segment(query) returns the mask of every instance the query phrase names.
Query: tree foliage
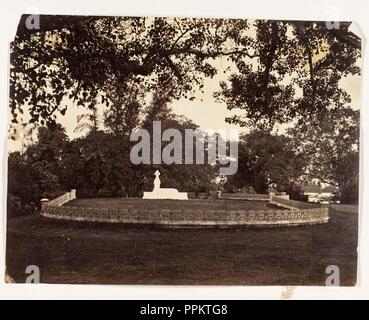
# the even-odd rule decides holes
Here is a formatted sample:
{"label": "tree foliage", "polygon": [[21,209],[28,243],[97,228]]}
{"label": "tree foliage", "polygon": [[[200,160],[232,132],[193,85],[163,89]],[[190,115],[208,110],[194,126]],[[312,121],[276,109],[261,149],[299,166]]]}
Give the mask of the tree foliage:
{"label": "tree foliage", "polygon": [[222,82],[220,91],[215,94],[218,99],[225,102],[229,110],[242,110],[242,114],[227,118],[227,122],[270,130],[276,125],[298,119],[303,122],[306,115],[314,115],[318,117],[331,109],[346,106],[351,100],[349,94],[339,86],[339,81],[346,76],[360,73],[360,69],[357,65],[357,60],[361,54],[360,40],[348,30],[350,24],[340,23],[340,29],[328,29],[325,23],[282,21],[256,21],[254,26],[256,35],[254,41],[249,45],[253,53],[252,58],[246,59],[240,59],[232,57],[237,69],[229,78],[230,84]]}
{"label": "tree foliage", "polygon": [[280,191],[290,192],[294,190],[304,172],[304,166],[305,160],[303,154],[299,153],[294,150],[292,140],[286,136],[280,135],[274,135],[265,131],[254,131],[248,134],[244,135],[240,139],[239,147],[238,170],[236,174],[228,179],[227,183],[241,188],[250,186],[258,193],[268,193],[269,188],[273,187]]}
{"label": "tree foliage", "polygon": [[[182,98],[194,99],[198,92],[204,90],[204,80],[215,76],[219,70],[214,62],[218,59],[227,59],[228,81],[220,82],[220,89],[213,95],[220,101],[225,102],[229,110],[238,111],[238,115],[228,118],[227,122],[256,129],[241,139],[239,155],[239,172],[227,182],[239,186],[250,185],[258,192],[266,192],[270,186],[275,186],[282,191],[295,190],[296,182],[304,172],[338,186],[348,202],[355,198],[358,172],[358,113],[349,108],[351,98],[340,85],[342,78],[361,73],[357,63],[360,56],[361,42],[349,29],[350,23],[340,23],[338,29],[328,28],[325,23],[313,22],[254,20],[63,16],[40,15],[40,30],[26,28],[25,20],[28,16],[22,16],[15,39],[11,44],[10,89],[10,107],[14,123],[22,121],[22,113],[28,107],[27,121],[40,127],[38,142],[30,146],[24,154],[14,153],[9,156],[10,174],[15,179],[10,184],[10,193],[28,203],[25,188],[29,188],[33,201],[44,196],[51,197],[57,190],[76,188],[85,196],[108,195],[138,195],[150,184],[153,170],[158,169],[162,172],[163,185],[170,185],[181,190],[202,191],[209,190],[215,177],[215,168],[209,165],[179,166],[133,166],[129,160],[130,147],[129,134],[139,125],[150,130],[153,120],[163,120],[163,128],[176,128],[182,132],[187,128],[198,128],[194,123],[174,116],[168,106],[171,101]],[[79,119],[79,129],[88,129],[87,135],[72,141],[68,140],[63,129],[56,122],[58,116],[64,116],[70,105],[86,107],[86,112]],[[290,137],[270,133],[274,127],[287,121],[297,126],[289,132]],[[23,175],[26,182],[24,186],[18,182]],[[150,94],[153,102],[146,105]],[[101,108],[105,110],[100,120]]]}
{"label": "tree foliage", "polygon": [[167,90],[170,96],[177,99],[183,97],[191,98],[198,90],[202,90],[205,78],[214,76],[217,71],[212,62],[219,57],[226,57],[237,70],[230,77],[230,85],[224,82],[216,96],[227,103],[229,109],[240,109],[245,112],[243,116],[236,116],[227,120],[242,125],[255,125],[266,128],[310,113],[324,112],[333,105],[341,105],[349,101],[349,95],[337,85],[339,80],[348,75],[360,73],[355,61],[360,55],[360,40],[348,30],[350,23],[340,23],[339,29],[330,29],[323,23],[286,21],[250,20],[156,18],[113,17],[40,16],[40,30],[30,30],[25,27],[26,16],[22,16],[17,34],[11,46],[10,103],[15,123],[23,105],[30,105],[31,122],[53,123],[58,113],[63,114],[67,111],[66,99],[72,99],[77,104],[92,108],[97,104],[114,104],[116,108],[120,108],[127,92],[134,86],[144,95],[162,89]]}
{"label": "tree foliage", "polygon": [[10,153],[8,159],[8,204],[11,208],[7,208],[12,212],[30,212],[36,209],[39,205],[42,198],[54,198],[60,195],[63,189],[60,177],[64,174],[64,165],[62,159],[66,145],[69,143],[64,130],[59,124],[52,130],[46,127],[39,128],[38,135],[38,142],[29,146],[24,154],[17,152]]}
{"label": "tree foliage", "polygon": [[[101,197],[120,196],[141,197],[143,191],[151,191],[153,187],[154,171],[160,169],[162,185],[176,188],[182,191],[207,192],[212,188],[217,168],[208,164],[190,165],[133,165],[130,159],[130,150],[135,142],[131,142],[128,134],[116,134],[107,130],[91,130],[83,137],[69,141],[64,130],[59,124],[52,128],[44,127],[39,127],[37,141],[29,146],[23,155],[18,152],[9,153],[9,203],[13,203],[10,211],[14,211],[17,202],[21,205],[31,204],[37,207],[41,198],[54,198],[64,191],[77,188],[79,197]],[[185,129],[194,129],[198,127],[187,119],[177,117],[168,112],[168,119],[160,118],[154,118],[162,120],[162,131],[168,128],[175,128],[184,134]],[[163,142],[162,149],[167,143]]]}
{"label": "tree foliage", "polygon": [[358,110],[354,110],[350,108],[341,108],[335,109],[328,113],[321,115],[321,119],[310,118],[291,129],[289,133],[294,139],[295,147],[306,155],[307,173],[310,178],[318,178],[320,181],[339,188],[342,202],[357,202],[358,197],[359,179],[359,149],[360,127],[360,114]]}
{"label": "tree foliage", "polygon": [[123,93],[132,82],[146,92],[171,87],[171,97],[189,96],[202,86],[204,77],[212,77],[217,72],[207,59],[223,55],[232,55],[228,48],[234,49],[234,45],[228,46],[229,39],[232,44],[232,34],[239,28],[247,28],[247,22],[240,20],[229,22],[217,19],[189,19],[110,17],[40,16],[41,30],[28,30],[25,26],[26,16],[22,16],[16,37],[11,46],[11,86],[10,105],[16,122],[17,113],[22,105],[29,104],[31,109],[31,121],[53,123],[58,113],[64,114],[67,107],[63,103],[65,96],[79,104],[91,108],[97,103],[110,103],[123,98]]}

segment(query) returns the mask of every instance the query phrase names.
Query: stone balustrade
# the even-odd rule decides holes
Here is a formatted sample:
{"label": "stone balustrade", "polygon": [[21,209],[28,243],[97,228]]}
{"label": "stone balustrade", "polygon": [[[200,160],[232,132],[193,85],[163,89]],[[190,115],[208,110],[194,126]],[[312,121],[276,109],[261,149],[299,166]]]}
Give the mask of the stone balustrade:
{"label": "stone balustrade", "polygon": [[289,209],[312,209],[319,208],[322,206],[315,204],[309,203],[292,200],[290,200],[288,195],[286,196],[277,196],[271,193],[270,198],[270,203]]}
{"label": "stone balustrade", "polygon": [[42,199],[41,201],[42,207],[47,206],[61,206],[66,203],[72,200],[76,199],[76,191],[77,190],[73,189],[69,192],[67,192],[60,196],[50,201],[48,200],[50,199]]}
{"label": "stone balustrade", "polygon": [[[134,224],[160,225],[184,227],[185,226],[222,226],[265,225],[276,226],[326,223],[329,219],[329,215],[328,208],[320,207],[311,207],[299,202],[285,199],[274,196],[271,197],[272,202],[282,204],[287,207],[294,203],[295,208],[288,210],[284,209],[276,210],[221,210],[199,209],[162,209],[114,208],[99,208],[77,207],[63,206],[59,204],[68,199],[67,194],[50,202],[46,205],[42,205],[41,216],[48,218],[64,220],[96,222],[111,223]],[[68,197],[73,199],[73,194]]]}

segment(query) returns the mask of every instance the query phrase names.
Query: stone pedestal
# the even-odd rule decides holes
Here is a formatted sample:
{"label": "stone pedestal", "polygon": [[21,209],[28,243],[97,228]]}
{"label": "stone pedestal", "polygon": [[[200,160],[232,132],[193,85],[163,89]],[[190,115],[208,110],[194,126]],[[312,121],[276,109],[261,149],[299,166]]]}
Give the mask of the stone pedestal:
{"label": "stone pedestal", "polygon": [[188,200],[188,196],[186,192],[180,192],[176,189],[168,188],[162,188],[155,190],[155,189],[151,192],[144,192],[143,199],[165,199],[184,200]]}
{"label": "stone pedestal", "polygon": [[159,178],[160,174],[161,173],[157,170],[156,169],[155,175],[156,177],[154,181],[154,188],[152,192],[144,192],[143,199],[163,199],[184,200],[188,200],[188,196],[186,192],[180,192],[176,189],[172,188],[161,188],[160,185],[161,183]]}
{"label": "stone pedestal", "polygon": [[42,211],[44,207],[48,205],[50,201],[48,200],[50,199],[44,198],[40,200],[41,205],[41,209]]}

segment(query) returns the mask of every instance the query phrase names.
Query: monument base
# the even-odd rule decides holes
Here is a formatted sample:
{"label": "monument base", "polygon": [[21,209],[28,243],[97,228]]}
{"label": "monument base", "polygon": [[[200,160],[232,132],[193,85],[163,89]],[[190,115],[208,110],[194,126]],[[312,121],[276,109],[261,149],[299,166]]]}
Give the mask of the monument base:
{"label": "monument base", "polygon": [[183,200],[188,200],[188,196],[186,192],[180,192],[176,189],[170,188],[160,188],[156,190],[155,189],[151,192],[144,192],[143,199],[164,199]]}

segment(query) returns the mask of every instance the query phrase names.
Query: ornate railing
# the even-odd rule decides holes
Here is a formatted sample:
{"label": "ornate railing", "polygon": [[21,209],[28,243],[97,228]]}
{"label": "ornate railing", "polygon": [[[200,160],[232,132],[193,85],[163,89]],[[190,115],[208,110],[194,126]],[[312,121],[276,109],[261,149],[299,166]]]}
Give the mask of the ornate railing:
{"label": "ornate railing", "polygon": [[249,210],[205,210],[199,209],[195,210],[189,209],[165,209],[161,210],[151,209],[143,209],[119,208],[115,209],[105,208],[87,208],[63,206],[44,206],[40,215],[51,218],[68,220],[98,222],[141,224],[181,225],[251,225],[285,225],[306,224],[323,223],[328,221],[328,210],[325,208],[320,208],[300,210]]}
{"label": "ornate railing", "polygon": [[320,208],[321,206],[316,204],[301,202],[293,200],[287,199],[289,198],[274,195],[270,195],[270,202],[277,205],[290,209],[309,209]]}
{"label": "ornate railing", "polygon": [[67,192],[60,196],[50,201],[47,199],[41,199],[42,207],[47,206],[61,206],[66,203],[72,200],[76,199],[76,191],[77,190],[73,189],[69,192]]}
{"label": "ornate railing", "polygon": [[288,210],[284,209],[272,210],[229,210],[199,209],[173,209],[125,208],[96,208],[65,206],[61,205],[71,200],[75,199],[75,190],[72,191],[42,205],[41,216],[49,218],[64,220],[96,222],[134,224],[152,224],[172,226],[220,226],[265,225],[276,225],[280,226],[287,225],[315,224],[328,222],[329,218],[328,208],[320,207],[312,207],[312,205],[290,200],[276,196],[271,196],[270,201],[279,205],[292,208]]}

